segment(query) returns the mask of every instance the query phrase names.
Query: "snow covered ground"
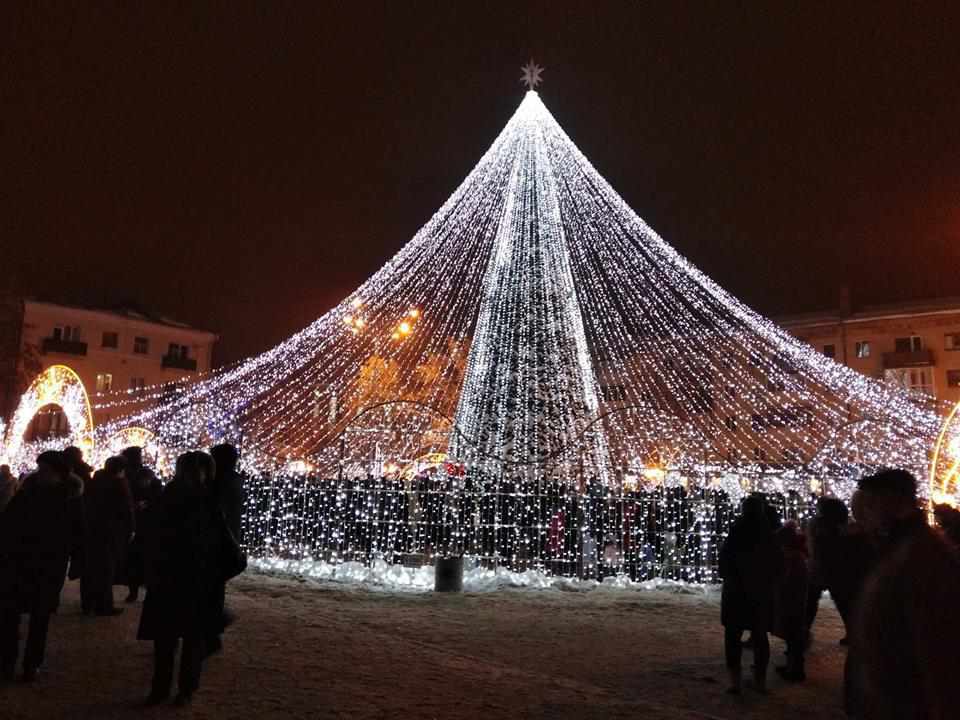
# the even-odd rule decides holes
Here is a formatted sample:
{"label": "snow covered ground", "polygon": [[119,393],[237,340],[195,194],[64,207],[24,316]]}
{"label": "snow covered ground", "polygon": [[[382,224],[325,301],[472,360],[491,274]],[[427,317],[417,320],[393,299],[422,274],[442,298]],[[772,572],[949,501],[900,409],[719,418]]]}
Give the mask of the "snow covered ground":
{"label": "snow covered ground", "polygon": [[[250,575],[232,582],[229,602],[240,618],[227,635],[225,653],[208,662],[197,698],[189,709],[136,707],[148,690],[152,648],[135,640],[139,606],[116,618],[86,618],[80,615],[77,583],[69,583],[60,612],[52,624],[46,671],[35,685],[0,688],[0,716],[7,719],[167,717],[198,718],[636,718],[673,720],[679,718],[840,718],[842,650],[837,644],[843,628],[830,602],[823,602],[808,667],[809,683],[786,687],[771,673],[771,693],[763,698],[748,690],[742,699],[726,697],[718,593],[598,588],[590,591],[513,589],[457,595],[367,590],[347,585]],[[773,640],[774,660],[781,660],[782,642]]]}

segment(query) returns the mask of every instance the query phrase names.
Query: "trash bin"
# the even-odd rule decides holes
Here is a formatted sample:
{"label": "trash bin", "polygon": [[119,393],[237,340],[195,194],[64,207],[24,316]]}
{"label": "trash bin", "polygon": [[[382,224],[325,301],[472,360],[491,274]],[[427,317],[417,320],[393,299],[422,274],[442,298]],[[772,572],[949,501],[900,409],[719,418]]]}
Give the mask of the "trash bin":
{"label": "trash bin", "polygon": [[462,592],[463,586],[463,556],[458,557],[438,558],[435,565],[435,592]]}

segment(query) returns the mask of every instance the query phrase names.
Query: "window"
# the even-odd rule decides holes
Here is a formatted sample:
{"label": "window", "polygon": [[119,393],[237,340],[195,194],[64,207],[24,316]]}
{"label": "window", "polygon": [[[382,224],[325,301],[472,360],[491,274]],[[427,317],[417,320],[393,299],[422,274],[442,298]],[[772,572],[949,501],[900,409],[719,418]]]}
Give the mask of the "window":
{"label": "window", "polygon": [[911,336],[907,337],[895,338],[895,352],[900,353],[918,352],[922,350],[922,339],[918,336]]}
{"label": "window", "polygon": [[111,348],[115,349],[118,348],[118,333],[114,332],[103,332],[101,346],[103,348]]}
{"label": "window", "polygon": [[140,336],[134,338],[133,352],[137,354],[149,354],[149,339],[145,337],[138,337]]}
{"label": "window", "polygon": [[923,367],[919,368],[910,368],[888,369],[884,372],[884,377],[886,381],[897,385],[905,389],[926,394],[930,396],[934,396],[933,376],[932,369],[928,367]]}
{"label": "window", "polygon": [[76,326],[63,325],[65,326],[56,326],[54,327],[52,336],[54,340],[60,340],[68,342],[80,342],[80,328]]}
{"label": "window", "polygon": [[728,430],[732,431],[736,431],[737,427],[737,420],[735,416],[727,416],[725,419],[725,425]]}
{"label": "window", "polygon": [[755,460],[761,462],[766,461],[766,450],[758,446],[754,447],[753,454]]}
{"label": "window", "polygon": [[189,347],[185,345],[181,345],[176,343],[169,343],[167,357],[181,359],[189,359]]}
{"label": "window", "polygon": [[113,376],[109,373],[98,373],[96,377],[96,392],[100,393],[111,392]]}
{"label": "window", "polygon": [[871,352],[870,341],[857,341],[855,345],[855,353],[857,358],[865,358],[870,357]]}
{"label": "window", "polygon": [[130,390],[131,394],[142,395],[144,391],[145,385],[145,379],[142,377],[132,377],[130,381]]}
{"label": "window", "polygon": [[947,387],[960,387],[960,370],[947,370],[946,376],[947,382]]}
{"label": "window", "polygon": [[834,359],[836,358],[836,348],[834,344],[827,344],[823,346],[823,355],[829,358]]}
{"label": "window", "polygon": [[946,351],[960,351],[960,333],[951,333],[949,334],[945,334],[945,341],[944,346]]}

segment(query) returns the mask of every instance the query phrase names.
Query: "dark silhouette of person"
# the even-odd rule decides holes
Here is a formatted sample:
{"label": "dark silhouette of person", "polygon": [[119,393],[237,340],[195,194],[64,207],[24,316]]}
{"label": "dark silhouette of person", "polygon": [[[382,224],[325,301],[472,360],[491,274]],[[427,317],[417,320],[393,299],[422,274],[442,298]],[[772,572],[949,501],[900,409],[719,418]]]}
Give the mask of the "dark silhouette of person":
{"label": "dark silhouette of person", "polygon": [[134,525],[133,501],[126,478],[126,460],[120,456],[108,458],[103,469],[96,472],[88,483],[84,496],[86,522],[84,571],[81,583],[83,609],[85,613],[108,616],[122,613],[122,609],[115,608],[112,589],[119,567],[122,563],[132,536]]}
{"label": "dark silhouette of person", "polygon": [[162,483],[149,468],[143,465],[142,447],[132,446],[122,450],[122,457],[127,461],[126,474],[134,504],[135,516],[134,536],[128,547],[125,566],[122,575],[126,581],[129,591],[125,602],[129,604],[134,603],[138,600],[140,587],[143,583],[144,561],[143,539],[137,530],[146,523],[146,519],[163,488]]}
{"label": "dark silhouette of person", "polygon": [[[811,520],[808,526],[808,544],[810,560],[810,578],[808,595],[807,616],[808,638],[811,633],[818,609],[820,596],[827,589],[849,635],[853,604],[871,566],[872,550],[865,534],[858,523],[851,523],[847,506],[837,498],[822,497],[818,499],[816,515]],[[845,636],[840,642],[845,645],[848,641]]]}
{"label": "dark silhouette of person", "polygon": [[719,551],[719,572],[723,580],[721,602],[721,621],[725,629],[724,635],[725,657],[730,679],[729,694],[739,694],[741,687],[742,632],[750,630],[754,652],[754,679],[757,690],[765,693],[767,668],[769,661],[769,640],[767,634],[773,624],[774,592],[783,568],[783,556],[767,515],[766,504],[761,496],[751,495],[744,500],[741,515],[733,523],[729,534]]}
{"label": "dark silhouette of person", "polygon": [[939,504],[934,507],[934,517],[937,525],[942,531],[946,539],[955,547],[960,548],[960,510],[945,504]]}
{"label": "dark silhouette of person", "polygon": [[68,470],[79,478],[85,487],[87,482],[91,479],[93,469],[84,461],[83,452],[79,447],[74,446],[70,446],[61,451],[68,466]]}
{"label": "dark silhouette of person", "polygon": [[222,521],[219,517],[219,510],[210,495],[208,483],[213,479],[213,462],[204,452],[190,452],[178,458],[176,476],[163,490],[144,528],[147,590],[138,631],[138,639],[154,641],[154,668],[152,686],[146,704],[159,704],[170,696],[177,645],[182,641],[176,703],[187,704],[198,688],[205,651],[205,640],[222,619],[211,599],[221,576],[219,565]]}
{"label": "dark silhouette of person", "polygon": [[[241,529],[244,500],[244,493],[242,477],[236,470],[239,454],[235,446],[225,443],[211,447],[210,454],[215,464],[215,473],[210,488],[211,498],[222,513],[227,527],[237,542],[241,541]],[[206,651],[209,656],[222,650],[222,631],[235,621],[235,616],[226,606],[226,581],[221,581],[215,586],[213,598],[214,607],[219,611],[222,621],[218,626],[211,626],[211,634],[206,640]]]}
{"label": "dark silhouette of person", "polygon": [[854,505],[855,514],[877,547],[878,559],[855,604],[849,668],[855,691],[850,711],[857,716],[874,720],[912,720],[956,717],[960,703],[960,653],[956,652],[960,644],[960,556],[939,532],[929,527],[923,511],[918,508],[915,477],[903,470],[888,470],[860,479]]}
{"label": "dark silhouette of person", "polygon": [[787,665],[775,667],[778,674],[789,682],[801,682],[805,680],[805,656],[807,633],[806,612],[809,572],[808,568],[806,540],[794,521],[789,521],[775,533],[784,557],[784,570],[777,588],[776,603],[775,633],[786,641]]}
{"label": "dark silhouette of person", "polygon": [[16,492],[19,486],[18,480],[12,473],[9,465],[4,464],[0,466],[0,513],[2,513],[13,496]]}
{"label": "dark silhouette of person", "polygon": [[61,452],[47,451],[37,457],[37,470],[25,478],[20,489],[7,506],[0,529],[0,678],[8,681],[13,679],[19,648],[20,614],[30,614],[29,625],[23,660],[23,679],[32,682],[44,661],[50,616],[57,610],[70,559],[80,556],[83,530],[82,487],[76,476],[69,472],[69,464]]}

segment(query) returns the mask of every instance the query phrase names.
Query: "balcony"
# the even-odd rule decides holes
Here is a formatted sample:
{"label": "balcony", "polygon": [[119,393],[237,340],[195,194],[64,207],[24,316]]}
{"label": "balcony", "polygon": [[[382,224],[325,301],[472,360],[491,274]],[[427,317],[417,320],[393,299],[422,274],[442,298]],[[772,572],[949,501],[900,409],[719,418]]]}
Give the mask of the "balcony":
{"label": "balcony", "polygon": [[896,369],[903,368],[932,366],[934,363],[933,351],[929,349],[918,350],[902,352],[892,352],[883,354],[883,365],[884,369]]}
{"label": "balcony", "polygon": [[188,357],[166,355],[162,357],[161,363],[163,369],[178,369],[196,372],[197,368],[197,363],[196,359]]}
{"label": "balcony", "polygon": [[79,341],[67,340],[51,337],[42,339],[42,354],[57,353],[87,356],[87,343]]}

